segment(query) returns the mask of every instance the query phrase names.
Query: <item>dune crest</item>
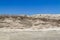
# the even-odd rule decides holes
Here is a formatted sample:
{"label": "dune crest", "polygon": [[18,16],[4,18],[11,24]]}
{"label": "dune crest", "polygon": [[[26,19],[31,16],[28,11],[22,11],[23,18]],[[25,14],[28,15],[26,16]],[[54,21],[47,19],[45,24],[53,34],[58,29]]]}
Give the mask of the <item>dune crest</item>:
{"label": "dune crest", "polygon": [[5,15],[0,15],[0,28],[4,28],[15,29],[40,29],[53,28],[60,28],[60,14],[52,14],[54,15],[50,14],[39,14],[35,15],[30,15],[32,16],[24,15],[16,15],[18,16],[14,15],[16,16],[12,15],[9,16]]}

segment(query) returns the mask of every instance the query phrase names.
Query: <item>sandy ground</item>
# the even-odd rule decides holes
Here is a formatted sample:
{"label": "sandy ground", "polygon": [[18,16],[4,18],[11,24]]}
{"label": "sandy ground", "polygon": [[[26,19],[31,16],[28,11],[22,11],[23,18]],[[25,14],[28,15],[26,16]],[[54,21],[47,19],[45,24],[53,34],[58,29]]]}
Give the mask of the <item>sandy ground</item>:
{"label": "sandy ground", "polygon": [[26,16],[6,16],[2,15],[4,16],[0,15],[0,40],[60,40],[60,15],[41,15],[29,16],[29,17],[25,15]]}
{"label": "sandy ground", "polygon": [[[55,30],[53,31],[54,30],[46,31],[3,31],[2,29],[2,32],[0,28],[0,40],[60,40],[60,30]],[[6,29],[5,28],[5,30],[6,30]]]}

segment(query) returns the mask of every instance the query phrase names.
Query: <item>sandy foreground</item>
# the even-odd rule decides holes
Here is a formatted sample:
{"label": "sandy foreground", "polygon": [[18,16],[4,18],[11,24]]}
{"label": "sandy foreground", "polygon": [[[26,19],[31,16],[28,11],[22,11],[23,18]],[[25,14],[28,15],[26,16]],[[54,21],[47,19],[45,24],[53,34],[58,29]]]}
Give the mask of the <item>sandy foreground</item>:
{"label": "sandy foreground", "polygon": [[[27,30],[24,31],[25,30],[21,31],[20,29],[0,29],[0,40],[60,40],[60,30],[56,30],[56,29],[54,29],[52,30],[50,29],[49,31],[48,29],[44,29],[44,30],[43,29],[39,31],[35,30],[34,32],[33,30],[27,31]],[[20,31],[19,31],[20,30]],[[43,31],[42,31],[43,30]],[[45,30],[45,31],[44,31]]]}

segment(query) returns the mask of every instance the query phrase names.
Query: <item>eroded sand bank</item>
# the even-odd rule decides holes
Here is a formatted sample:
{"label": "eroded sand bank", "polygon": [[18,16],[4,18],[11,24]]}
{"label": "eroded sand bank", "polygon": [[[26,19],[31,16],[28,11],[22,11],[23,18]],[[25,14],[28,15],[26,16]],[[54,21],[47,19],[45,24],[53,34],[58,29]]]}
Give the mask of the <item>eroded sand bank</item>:
{"label": "eroded sand bank", "polygon": [[28,15],[20,16],[22,15],[18,16],[8,16],[4,15],[0,16],[0,40],[60,40],[60,14],[58,15],[53,14],[55,15],[47,14],[49,15],[45,14],[47,15],[41,15],[37,14],[39,15],[26,16]]}
{"label": "eroded sand bank", "polygon": [[34,15],[30,16],[24,15],[25,16],[17,15],[18,16],[14,15],[9,16],[7,15],[1,15],[0,18],[0,28],[15,29],[23,29],[21,30],[26,29],[39,29],[37,30],[41,29],[52,28],[60,28],[60,13],[59,15],[53,14],[55,15],[47,14],[40,14],[38,15]]}

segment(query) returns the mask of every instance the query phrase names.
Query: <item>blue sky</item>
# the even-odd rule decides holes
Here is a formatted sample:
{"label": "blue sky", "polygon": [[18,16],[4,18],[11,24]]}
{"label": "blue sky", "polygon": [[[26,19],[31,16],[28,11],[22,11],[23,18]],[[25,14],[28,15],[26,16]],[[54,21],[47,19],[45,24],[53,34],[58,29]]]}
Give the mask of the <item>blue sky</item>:
{"label": "blue sky", "polygon": [[26,14],[30,15],[35,14],[60,14],[60,0],[0,0],[0,14]]}

